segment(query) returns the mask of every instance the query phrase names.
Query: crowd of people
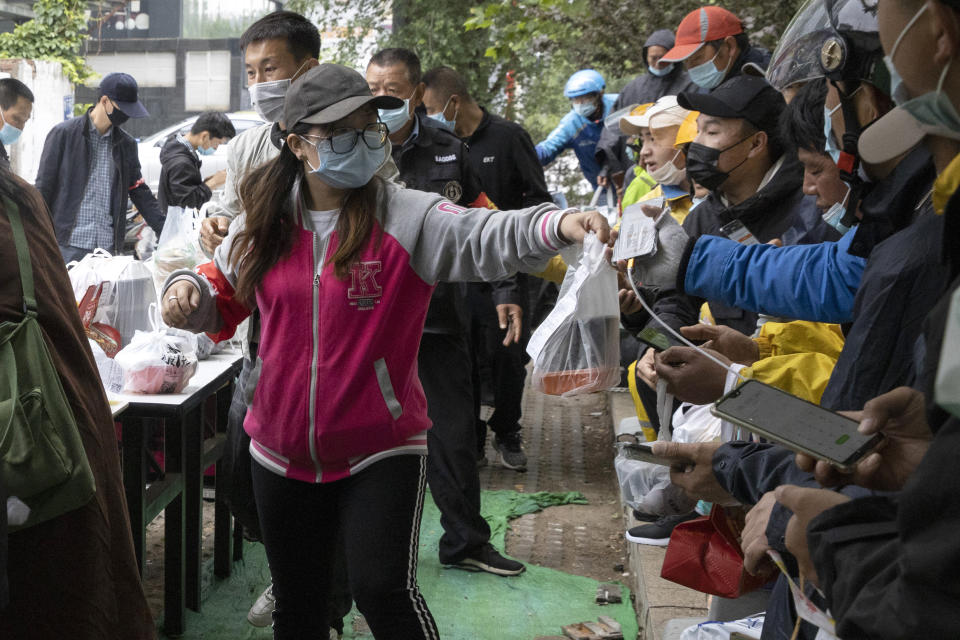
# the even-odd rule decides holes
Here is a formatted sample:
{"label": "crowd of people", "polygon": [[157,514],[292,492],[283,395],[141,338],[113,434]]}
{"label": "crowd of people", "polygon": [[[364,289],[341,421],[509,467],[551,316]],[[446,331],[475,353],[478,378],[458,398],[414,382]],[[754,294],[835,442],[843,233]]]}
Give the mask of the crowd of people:
{"label": "crowd of people", "polygon": [[[464,75],[445,65],[424,71],[416,51],[392,47],[375,52],[362,72],[321,61],[318,27],[299,14],[278,10],[251,24],[240,40],[251,104],[266,123],[237,134],[226,115],[210,111],[164,145],[158,199],[143,182],[134,141],[121,127],[128,117],[146,117],[134,78],[117,72],[102,79],[99,99],[86,113],[56,126],[46,141],[35,188],[14,176],[0,157],[0,255],[18,257],[0,263],[0,341],[37,322],[89,461],[97,492],[86,504],[24,528],[0,525],[0,637],[152,638],[155,634],[133,556],[112,421],[63,265],[99,247],[122,251],[128,198],[159,236],[167,206],[207,207],[198,240],[211,261],[170,275],[160,295],[164,323],[226,340],[247,320],[243,364],[230,410],[229,503],[248,535],[264,544],[273,582],[251,606],[246,619],[281,638],[337,637],[354,602],[377,638],[436,638],[440,634],[416,581],[419,528],[426,486],[441,513],[440,563],[508,578],[526,567],[495,549],[480,509],[479,466],[486,464],[487,430],[503,467],[525,470],[521,407],[533,304],[561,249],[593,233],[612,246],[617,236],[603,214],[554,206],[542,169],[570,148],[602,205],[655,218],[657,251],[620,263],[621,361],[637,413],[637,427],[689,501],[667,513],[635,510],[628,543],[667,545],[676,526],[723,506],[742,509],[744,569],[770,582],[746,601],[710,611],[720,620],[765,609],[762,638],[945,638],[957,636],[960,583],[951,526],[960,514],[950,463],[960,445],[960,237],[958,233],[960,166],[960,6],[953,0],[806,0],[771,54],[751,43],[740,18],[716,4],[695,9],[678,24],[654,30],[641,47],[646,70],[615,95],[593,68],[576,71],[563,88],[572,108],[538,145],[523,128],[478,104]],[[708,414],[710,404],[752,379],[857,420],[861,434],[883,434],[882,445],[844,470],[745,432]],[[35,99],[22,82],[0,79],[0,142],[14,143]],[[200,157],[226,143],[227,171],[202,179]],[[669,441],[679,424],[709,436]],[[649,330],[667,328],[663,333],[670,345],[652,346]],[[799,605],[789,574],[799,579],[807,599]],[[782,573],[772,563],[774,550],[787,560]],[[496,409],[482,420],[481,401]],[[807,603],[829,614],[809,616]]]}

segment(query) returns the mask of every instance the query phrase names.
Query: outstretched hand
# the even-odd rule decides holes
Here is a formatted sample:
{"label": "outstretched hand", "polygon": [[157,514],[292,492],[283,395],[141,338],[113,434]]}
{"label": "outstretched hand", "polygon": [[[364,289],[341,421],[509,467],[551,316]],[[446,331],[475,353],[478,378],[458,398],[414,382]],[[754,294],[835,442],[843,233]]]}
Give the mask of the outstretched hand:
{"label": "outstretched hand", "polygon": [[617,235],[611,229],[606,217],[599,212],[595,211],[570,212],[563,217],[559,226],[559,232],[561,236],[571,243],[582,243],[586,235],[591,232],[595,233],[600,241],[612,247]]}

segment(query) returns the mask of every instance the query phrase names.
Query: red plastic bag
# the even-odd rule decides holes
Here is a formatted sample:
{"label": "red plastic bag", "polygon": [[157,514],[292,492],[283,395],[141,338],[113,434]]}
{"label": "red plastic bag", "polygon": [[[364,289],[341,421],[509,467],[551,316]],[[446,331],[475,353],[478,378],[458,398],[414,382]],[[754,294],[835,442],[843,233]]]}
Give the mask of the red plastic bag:
{"label": "red plastic bag", "polygon": [[768,578],[754,576],[746,572],[743,566],[743,552],[738,541],[739,531],[722,506],[714,505],[709,515],[677,525],[672,533],[661,570],[661,577],[698,591],[727,598],[736,598],[759,588],[767,582]]}

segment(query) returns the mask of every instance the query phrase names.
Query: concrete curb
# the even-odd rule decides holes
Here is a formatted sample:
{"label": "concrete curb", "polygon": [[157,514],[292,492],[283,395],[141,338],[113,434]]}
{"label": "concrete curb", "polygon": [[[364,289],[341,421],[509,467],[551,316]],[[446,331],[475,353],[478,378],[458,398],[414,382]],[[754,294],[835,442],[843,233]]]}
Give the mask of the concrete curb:
{"label": "concrete curb", "polygon": [[[707,595],[681,586],[660,578],[660,572],[666,548],[625,542],[628,546],[629,568],[628,584],[635,596],[635,606],[639,627],[639,640],[668,640],[663,634],[667,621],[677,618],[691,619],[690,625],[706,619],[708,610]],[[612,422],[612,434],[615,439],[616,427],[623,418],[635,417],[635,409],[629,392],[609,392],[608,397]],[[631,508],[621,502],[624,516],[624,530],[639,524],[633,517]]]}

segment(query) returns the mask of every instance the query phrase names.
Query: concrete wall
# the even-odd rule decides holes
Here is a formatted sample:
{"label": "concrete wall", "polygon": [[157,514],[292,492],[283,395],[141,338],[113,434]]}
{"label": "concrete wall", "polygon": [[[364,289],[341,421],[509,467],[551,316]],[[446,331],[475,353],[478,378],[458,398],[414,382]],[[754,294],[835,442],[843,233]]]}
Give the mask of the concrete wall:
{"label": "concrete wall", "polygon": [[123,72],[134,76],[140,87],[140,98],[150,113],[149,118],[128,121],[122,128],[136,138],[144,137],[205,110],[237,111],[250,108],[242,71],[242,60],[238,39],[131,38],[120,40],[103,40],[89,43],[86,61],[100,75],[85,86],[77,87],[75,96],[77,104],[92,103],[97,99],[97,87],[102,76],[112,72]]}
{"label": "concrete wall", "polygon": [[72,115],[73,105],[73,88],[63,74],[61,64],[57,62],[15,59],[0,60],[0,77],[13,77],[25,83],[34,94],[35,100],[32,115],[18,141],[7,149],[10,156],[12,170],[27,181],[33,183],[37,173],[44,142],[48,133],[53,127]]}

